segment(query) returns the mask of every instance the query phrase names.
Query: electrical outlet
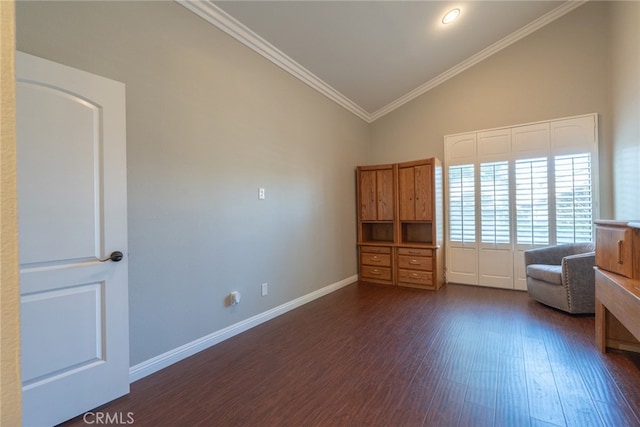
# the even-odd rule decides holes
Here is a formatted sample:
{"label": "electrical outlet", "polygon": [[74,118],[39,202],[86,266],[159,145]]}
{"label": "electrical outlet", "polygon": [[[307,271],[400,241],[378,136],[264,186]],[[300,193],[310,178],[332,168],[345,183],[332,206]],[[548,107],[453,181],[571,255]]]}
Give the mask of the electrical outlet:
{"label": "electrical outlet", "polygon": [[263,283],[261,286],[261,294],[263,297],[268,295],[268,283]]}
{"label": "electrical outlet", "polygon": [[258,195],[259,200],[264,200],[265,198],[265,188],[259,188]]}

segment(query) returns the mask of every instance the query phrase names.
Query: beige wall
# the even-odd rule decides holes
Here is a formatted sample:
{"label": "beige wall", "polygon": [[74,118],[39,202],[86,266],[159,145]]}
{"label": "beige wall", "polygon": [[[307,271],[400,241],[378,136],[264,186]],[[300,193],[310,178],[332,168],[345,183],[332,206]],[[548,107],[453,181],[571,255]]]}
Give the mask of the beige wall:
{"label": "beige wall", "polygon": [[[165,2],[18,2],[17,7],[17,49],[126,83],[127,94],[128,194],[129,217],[131,365],[138,363],[356,274],[354,167],[364,161],[369,135],[369,125],[175,3]],[[224,307],[225,296],[235,289],[242,293],[242,304],[231,308]],[[261,298],[260,283],[269,282],[269,295]],[[266,201],[257,201],[258,187],[266,187]]]}
{"label": "beige wall", "polygon": [[640,2],[628,2],[614,2],[611,6],[610,42],[611,48],[611,88],[612,122],[614,201],[614,219],[640,219]]}
{"label": "beige wall", "polygon": [[15,105],[14,51],[15,47],[14,4],[8,1],[0,1],[0,166],[0,331],[0,426],[19,426],[21,421],[21,391],[19,359],[19,303],[17,227],[16,188]]}
{"label": "beige wall", "polygon": [[590,2],[528,36],[373,123],[369,163],[385,163],[434,156],[444,159],[443,139],[445,135],[590,113],[600,113],[601,216],[609,218],[612,212],[610,159],[611,155],[610,129],[611,118],[608,83],[608,46],[607,39],[608,9],[606,3]]}

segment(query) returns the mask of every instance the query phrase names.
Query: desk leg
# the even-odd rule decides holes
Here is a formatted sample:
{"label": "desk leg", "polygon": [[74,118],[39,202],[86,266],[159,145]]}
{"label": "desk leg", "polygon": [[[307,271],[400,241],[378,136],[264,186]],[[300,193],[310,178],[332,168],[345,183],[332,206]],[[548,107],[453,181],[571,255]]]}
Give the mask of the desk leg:
{"label": "desk leg", "polygon": [[602,353],[606,353],[606,309],[602,303],[596,298],[595,301],[595,335],[596,345]]}

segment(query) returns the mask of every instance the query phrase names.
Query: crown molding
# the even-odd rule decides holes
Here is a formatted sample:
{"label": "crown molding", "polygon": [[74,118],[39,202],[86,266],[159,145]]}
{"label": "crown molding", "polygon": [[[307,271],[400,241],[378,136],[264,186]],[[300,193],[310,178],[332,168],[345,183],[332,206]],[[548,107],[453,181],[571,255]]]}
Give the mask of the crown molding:
{"label": "crown molding", "polygon": [[464,71],[541,28],[575,9],[589,0],[568,0],[563,4],[486,48],[432,79],[371,114],[371,122],[389,113]]}
{"label": "crown molding", "polygon": [[373,113],[368,112],[281,51],[277,48],[217,6],[210,0],[174,0],[179,4],[205,20],[300,80],[368,123],[370,123],[400,107],[480,62],[577,8],[589,0],[570,0],[474,55],[383,107]]}
{"label": "crown molding", "polygon": [[227,34],[300,80],[368,123],[371,123],[371,115],[365,110],[284,53],[253,31],[217,6],[210,0],[176,0],[177,3],[194,13]]}

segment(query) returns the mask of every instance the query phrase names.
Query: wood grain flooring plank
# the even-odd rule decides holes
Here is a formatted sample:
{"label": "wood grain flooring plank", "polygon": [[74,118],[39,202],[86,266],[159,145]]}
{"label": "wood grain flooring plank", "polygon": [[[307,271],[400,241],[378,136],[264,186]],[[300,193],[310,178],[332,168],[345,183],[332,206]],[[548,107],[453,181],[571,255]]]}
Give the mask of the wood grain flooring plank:
{"label": "wood grain flooring plank", "polygon": [[454,381],[447,380],[443,378],[438,384],[434,392],[434,396],[423,423],[424,426],[456,426],[459,422],[464,404],[464,398],[466,386]]}
{"label": "wood grain flooring plank", "polygon": [[468,401],[464,403],[459,421],[457,425],[460,427],[486,427],[494,425],[494,412],[493,408],[489,408],[482,405],[475,404]]}
{"label": "wood grain flooring plank", "polygon": [[497,379],[495,418],[495,426],[525,426],[530,424],[530,415],[524,359],[505,354],[501,355],[499,363],[500,367]]}
{"label": "wood grain flooring plank", "polygon": [[471,403],[494,409],[496,406],[498,383],[498,370],[493,370],[491,371],[472,371],[470,375],[465,398],[465,403]]}
{"label": "wood grain flooring plank", "polygon": [[[528,399],[531,417],[546,422],[558,425],[565,425],[565,420],[560,400],[544,343],[543,339],[526,336],[523,339],[525,368]],[[535,335],[541,337],[541,333]]]}
{"label": "wood grain flooring plank", "polygon": [[598,411],[602,418],[602,425],[606,426],[627,427],[636,427],[640,426],[640,423],[637,416],[633,413],[629,407],[620,406],[605,402],[595,402]]}

